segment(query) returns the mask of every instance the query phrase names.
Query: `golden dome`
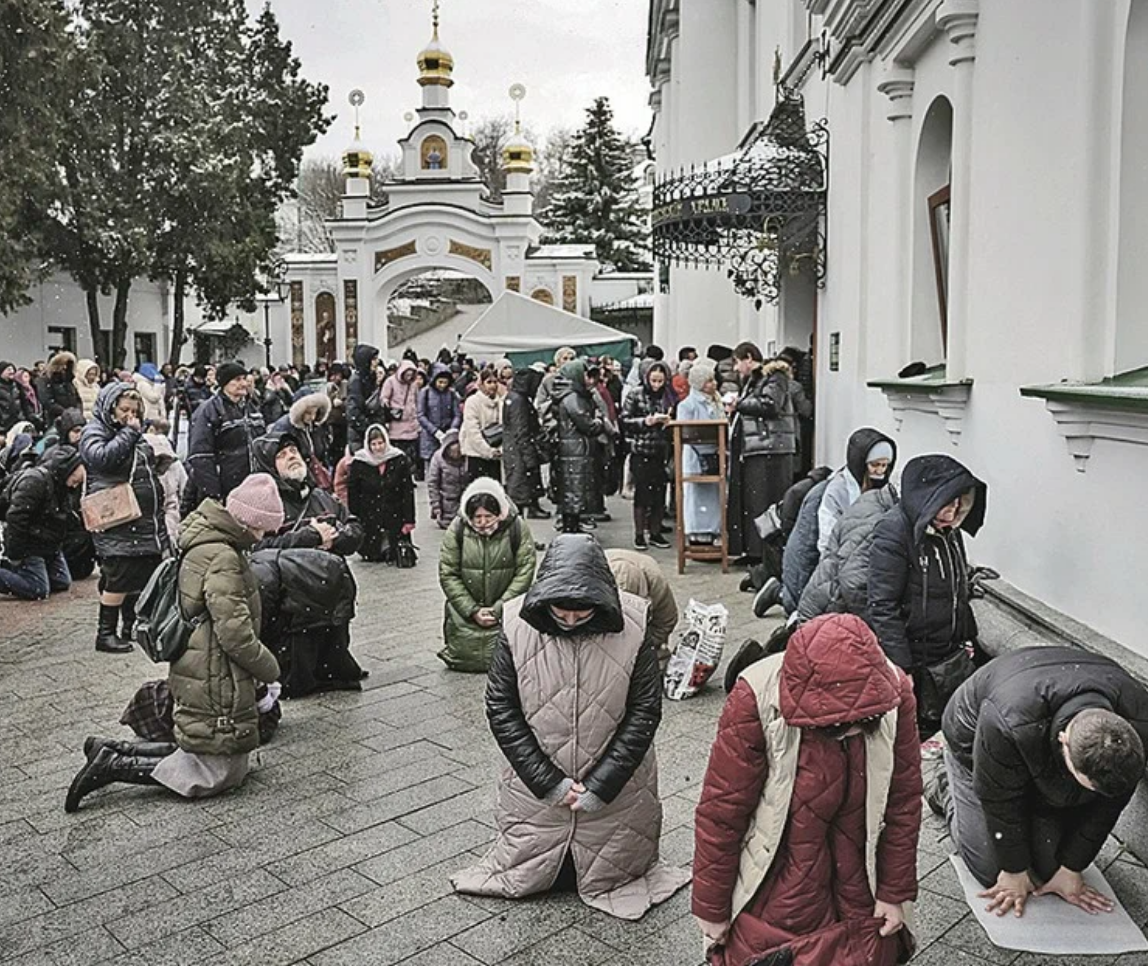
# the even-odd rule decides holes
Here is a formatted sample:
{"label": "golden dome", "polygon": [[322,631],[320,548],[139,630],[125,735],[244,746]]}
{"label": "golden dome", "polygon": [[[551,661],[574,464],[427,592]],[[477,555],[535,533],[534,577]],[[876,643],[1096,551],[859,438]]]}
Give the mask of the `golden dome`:
{"label": "golden dome", "polygon": [[357,130],[354,142],[343,152],[344,176],[352,178],[360,177],[369,179],[372,169],[373,155],[360,143]]}
{"label": "golden dome", "polygon": [[522,134],[519,126],[516,121],[515,131],[502,148],[502,162],[504,170],[510,173],[520,173],[530,174],[533,170],[534,151],[532,146]]}
{"label": "golden dome", "polygon": [[437,85],[449,87],[454,84],[452,76],[454,64],[453,57],[440,42],[438,34],[437,15],[431,42],[418,54],[417,63],[421,74],[417,83],[421,86]]}

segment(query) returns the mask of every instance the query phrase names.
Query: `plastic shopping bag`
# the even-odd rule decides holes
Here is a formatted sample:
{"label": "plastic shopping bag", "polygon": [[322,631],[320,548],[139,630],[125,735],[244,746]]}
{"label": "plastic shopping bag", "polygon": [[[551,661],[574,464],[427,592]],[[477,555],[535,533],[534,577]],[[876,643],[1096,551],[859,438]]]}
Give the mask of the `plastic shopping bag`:
{"label": "plastic shopping bag", "polygon": [[681,635],[678,645],[668,664],[664,680],[664,693],[670,700],[682,700],[696,695],[713,674],[721,661],[728,624],[728,610],[721,604],[706,605],[691,599],[684,613]]}

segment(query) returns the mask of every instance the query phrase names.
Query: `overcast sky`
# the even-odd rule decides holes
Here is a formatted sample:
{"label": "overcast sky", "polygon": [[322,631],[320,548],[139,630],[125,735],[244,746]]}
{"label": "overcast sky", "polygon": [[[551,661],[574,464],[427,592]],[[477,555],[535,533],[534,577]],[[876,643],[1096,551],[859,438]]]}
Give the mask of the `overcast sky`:
{"label": "overcast sky", "polygon": [[[488,115],[513,111],[506,92],[512,83],[522,82],[529,92],[522,106],[524,122],[542,135],[554,126],[580,126],[584,109],[599,94],[610,97],[619,127],[627,134],[643,135],[649,126],[648,85],[644,73],[647,0],[442,0],[440,38],[456,60],[451,102],[456,111],[467,111],[471,122]],[[307,153],[337,155],[351,142],[354,121],[346,98],[351,88],[361,88],[368,98],[362,112],[363,140],[378,155],[398,152],[395,142],[409,130],[402,116],[422,104],[415,57],[431,37],[431,0],[271,0],[285,36],[291,40],[308,79],[326,83],[330,89],[329,112],[340,115],[327,133]],[[253,13],[262,7],[262,0],[246,0]]]}

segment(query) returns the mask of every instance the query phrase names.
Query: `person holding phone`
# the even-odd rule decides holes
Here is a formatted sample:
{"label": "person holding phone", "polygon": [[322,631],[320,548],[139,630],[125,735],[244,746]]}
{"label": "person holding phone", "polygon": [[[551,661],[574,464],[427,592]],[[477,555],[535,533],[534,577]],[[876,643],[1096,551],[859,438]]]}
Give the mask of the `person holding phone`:
{"label": "person holding phone", "polygon": [[641,383],[626,396],[623,406],[622,427],[631,447],[631,469],[634,485],[633,513],[635,534],[634,548],[643,551],[650,548],[667,549],[671,546],[662,533],[662,523],[665,512],[667,475],[666,465],[670,455],[670,439],[667,427],[673,416],[677,403],[668,366],[662,361],[646,360],[642,363]]}

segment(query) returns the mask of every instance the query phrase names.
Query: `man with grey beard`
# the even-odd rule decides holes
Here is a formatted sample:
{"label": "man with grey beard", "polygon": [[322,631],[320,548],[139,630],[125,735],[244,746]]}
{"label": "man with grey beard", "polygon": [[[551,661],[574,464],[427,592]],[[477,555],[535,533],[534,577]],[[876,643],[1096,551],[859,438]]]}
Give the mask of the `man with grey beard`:
{"label": "man with grey beard", "polygon": [[342,556],[349,556],[358,550],[363,540],[364,532],[361,524],[338,499],[316,485],[300,452],[299,441],[289,429],[266,434],[254,442],[254,457],[258,469],[274,476],[285,510],[285,524],[277,534],[267,534],[255,549],[323,549]]}

